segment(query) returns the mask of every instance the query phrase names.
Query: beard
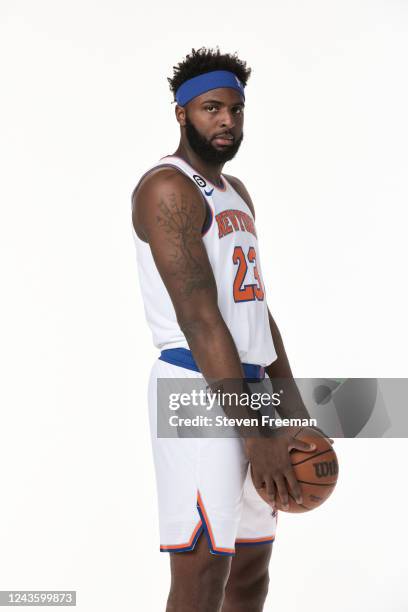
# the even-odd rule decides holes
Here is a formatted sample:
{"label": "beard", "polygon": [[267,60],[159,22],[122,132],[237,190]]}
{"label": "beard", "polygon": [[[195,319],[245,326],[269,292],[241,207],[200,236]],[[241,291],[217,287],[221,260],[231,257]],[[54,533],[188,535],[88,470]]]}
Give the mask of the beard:
{"label": "beard", "polygon": [[229,146],[222,150],[216,149],[206,138],[201,135],[186,115],[186,125],[185,127],[187,140],[192,150],[204,161],[210,164],[222,164],[232,159],[236,154],[243,140],[243,134]]}

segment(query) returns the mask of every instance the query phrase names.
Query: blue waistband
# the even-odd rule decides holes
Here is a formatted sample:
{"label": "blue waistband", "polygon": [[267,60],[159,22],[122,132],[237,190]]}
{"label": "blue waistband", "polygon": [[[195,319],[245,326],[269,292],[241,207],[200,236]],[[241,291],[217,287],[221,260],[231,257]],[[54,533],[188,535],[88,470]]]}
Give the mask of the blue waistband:
{"label": "blue waistband", "polygon": [[[198,372],[200,371],[190,350],[182,347],[162,350],[159,359],[178,366]],[[246,380],[262,380],[265,376],[265,368],[262,366],[254,364],[242,363],[243,368]]]}

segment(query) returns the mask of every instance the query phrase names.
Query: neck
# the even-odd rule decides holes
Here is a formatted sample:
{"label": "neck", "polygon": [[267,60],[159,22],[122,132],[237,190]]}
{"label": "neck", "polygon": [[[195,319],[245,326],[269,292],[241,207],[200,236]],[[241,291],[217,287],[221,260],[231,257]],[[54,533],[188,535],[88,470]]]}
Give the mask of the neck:
{"label": "neck", "polygon": [[201,174],[215,185],[222,188],[221,174],[224,164],[210,164],[202,160],[191,148],[189,144],[180,140],[179,146],[173,155],[180,157],[188,163]]}

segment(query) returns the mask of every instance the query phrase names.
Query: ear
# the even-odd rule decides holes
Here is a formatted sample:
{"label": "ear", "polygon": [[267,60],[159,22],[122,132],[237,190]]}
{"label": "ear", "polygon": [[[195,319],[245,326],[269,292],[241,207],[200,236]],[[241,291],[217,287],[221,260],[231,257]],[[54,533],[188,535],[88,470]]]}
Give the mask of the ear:
{"label": "ear", "polygon": [[185,108],[180,106],[177,104],[175,108],[175,112],[176,118],[178,122],[181,127],[185,127],[186,123],[186,113]]}

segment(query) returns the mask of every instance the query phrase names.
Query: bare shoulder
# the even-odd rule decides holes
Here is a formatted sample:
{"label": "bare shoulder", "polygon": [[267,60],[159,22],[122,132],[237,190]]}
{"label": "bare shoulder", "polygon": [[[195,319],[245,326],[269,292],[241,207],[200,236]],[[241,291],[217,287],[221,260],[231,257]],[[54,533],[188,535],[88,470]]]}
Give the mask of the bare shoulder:
{"label": "bare shoulder", "polygon": [[243,182],[238,178],[231,175],[223,174],[232,186],[244,200],[247,204],[251,211],[254,219],[255,219],[255,212],[254,205],[248,191],[245,186]]}
{"label": "bare shoulder", "polygon": [[181,214],[191,218],[192,222],[203,225],[206,213],[204,201],[197,189],[190,179],[174,168],[159,167],[149,172],[139,183],[132,194],[132,221],[136,233],[141,240],[149,243],[149,228],[158,215],[165,213],[168,218],[172,216]]}
{"label": "bare shoulder", "polygon": [[182,329],[190,329],[196,320],[215,316],[217,320],[219,316],[217,304],[217,288],[212,269],[202,237],[202,228],[205,218],[205,202],[199,190],[190,179],[175,169],[161,168],[146,175],[134,191],[132,199],[132,220],[137,235],[149,245],[154,264],[166,288],[175,309],[177,320]]}

